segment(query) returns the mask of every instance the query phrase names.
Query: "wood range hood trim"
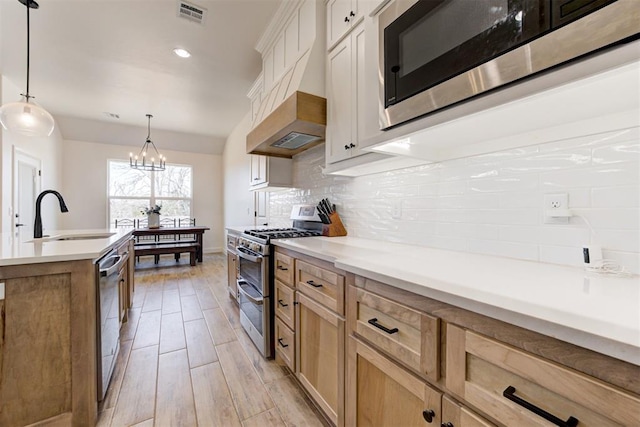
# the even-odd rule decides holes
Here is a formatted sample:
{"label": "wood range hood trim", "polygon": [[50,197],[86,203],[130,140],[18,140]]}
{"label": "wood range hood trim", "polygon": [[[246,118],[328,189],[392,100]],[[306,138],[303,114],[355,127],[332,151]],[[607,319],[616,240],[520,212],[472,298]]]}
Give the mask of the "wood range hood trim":
{"label": "wood range hood trim", "polygon": [[[248,134],[246,140],[247,153],[261,155],[290,158],[299,153],[325,141],[326,119],[326,99],[322,97],[303,92],[297,91],[291,95]],[[295,132],[314,136],[320,138],[294,149],[272,146],[290,133]]]}

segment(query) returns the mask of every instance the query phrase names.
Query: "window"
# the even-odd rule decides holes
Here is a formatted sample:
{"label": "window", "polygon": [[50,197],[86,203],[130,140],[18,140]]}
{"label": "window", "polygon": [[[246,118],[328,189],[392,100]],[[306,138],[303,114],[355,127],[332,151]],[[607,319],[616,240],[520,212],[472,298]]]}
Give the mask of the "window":
{"label": "window", "polygon": [[141,212],[143,208],[157,204],[162,206],[162,219],[173,218],[190,218],[192,201],[192,167],[187,165],[166,165],[165,171],[157,172],[142,171],[131,168],[128,161],[114,160],[109,160],[108,169],[108,185],[109,225],[114,228],[116,220],[127,219],[143,219]]}

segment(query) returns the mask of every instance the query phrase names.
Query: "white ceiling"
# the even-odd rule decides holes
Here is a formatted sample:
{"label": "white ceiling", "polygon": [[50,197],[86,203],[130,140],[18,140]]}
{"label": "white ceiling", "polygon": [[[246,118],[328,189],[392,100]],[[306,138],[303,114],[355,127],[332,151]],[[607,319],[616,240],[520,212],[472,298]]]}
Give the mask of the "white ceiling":
{"label": "white ceiling", "polygon": [[[207,9],[205,25],[198,25],[177,16],[177,0],[39,0],[40,8],[31,12],[31,62],[30,91],[38,103],[67,125],[61,127],[64,138],[79,139],[70,124],[86,118],[84,138],[91,138],[91,123],[97,123],[103,133],[105,122],[112,124],[111,129],[139,126],[145,131],[133,144],[142,144],[146,135],[147,112],[154,115],[151,124],[153,137],[155,128],[194,136],[199,142],[210,137],[213,145],[219,146],[250,108],[246,94],[261,70],[261,57],[253,48],[282,0],[197,0],[192,2]],[[0,73],[21,89],[25,88],[26,62],[26,7],[17,0],[0,0]],[[181,59],[171,51],[178,46],[191,51],[192,58]],[[194,151],[220,152],[222,147],[200,148]],[[3,93],[5,99],[19,99],[19,94]],[[107,118],[103,112],[117,113],[121,119]],[[184,151],[184,147],[175,146],[170,148]]]}

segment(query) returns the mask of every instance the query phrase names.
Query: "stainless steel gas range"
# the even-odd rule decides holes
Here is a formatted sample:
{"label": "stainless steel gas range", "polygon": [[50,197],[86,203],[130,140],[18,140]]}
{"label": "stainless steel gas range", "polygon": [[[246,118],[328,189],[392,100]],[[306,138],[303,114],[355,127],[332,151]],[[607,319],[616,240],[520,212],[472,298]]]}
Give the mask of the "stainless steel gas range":
{"label": "stainless steel gas range", "polygon": [[271,242],[276,239],[318,236],[322,234],[322,224],[316,211],[316,207],[312,205],[295,205],[292,210],[291,218],[293,222],[293,228],[254,229],[245,231],[237,240],[236,252],[238,257],[239,269],[239,275],[237,280],[240,311],[240,318],[242,326],[263,356],[269,358],[274,356],[273,331],[273,314],[274,308],[272,299],[274,284],[272,249]]}

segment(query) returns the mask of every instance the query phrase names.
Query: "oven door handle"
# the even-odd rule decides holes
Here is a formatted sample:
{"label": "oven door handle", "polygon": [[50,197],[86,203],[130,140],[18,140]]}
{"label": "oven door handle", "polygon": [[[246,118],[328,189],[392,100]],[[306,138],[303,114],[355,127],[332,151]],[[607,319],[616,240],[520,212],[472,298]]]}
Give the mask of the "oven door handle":
{"label": "oven door handle", "polygon": [[236,251],[238,256],[247,260],[258,263],[262,262],[263,258],[262,256],[253,256],[246,253],[244,247],[236,247]]}
{"label": "oven door handle", "polygon": [[237,285],[239,292],[243,294],[249,301],[256,305],[262,305],[263,303],[263,298],[258,299],[252,296],[246,292],[243,288],[243,284],[246,286],[251,286],[246,281],[242,280],[237,280]]}

